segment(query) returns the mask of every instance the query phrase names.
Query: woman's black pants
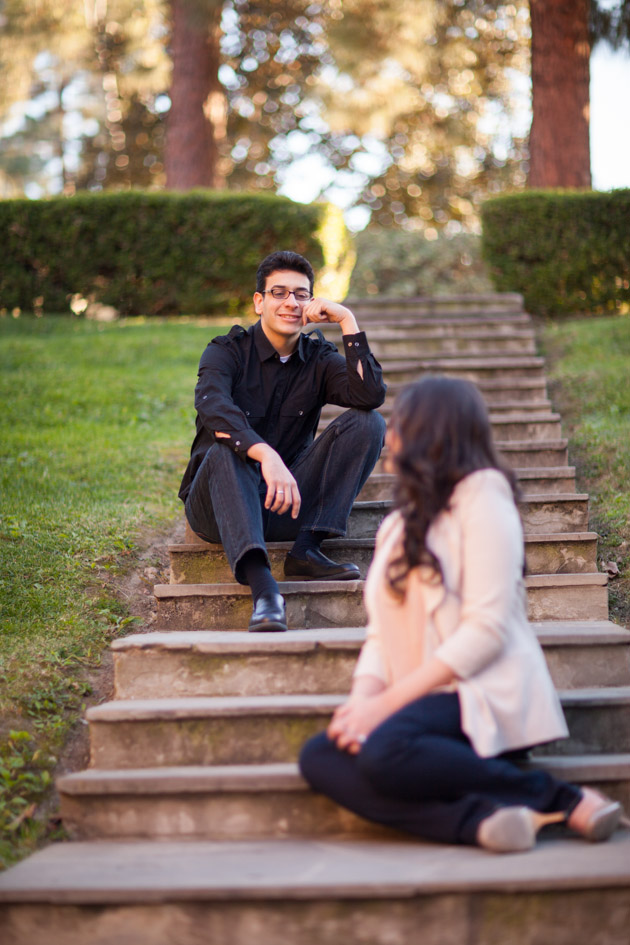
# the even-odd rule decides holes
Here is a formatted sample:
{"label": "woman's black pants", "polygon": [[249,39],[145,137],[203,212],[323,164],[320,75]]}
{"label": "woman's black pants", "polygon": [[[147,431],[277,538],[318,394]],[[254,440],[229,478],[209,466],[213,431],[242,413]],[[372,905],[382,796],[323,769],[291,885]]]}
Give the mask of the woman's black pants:
{"label": "woman's black pants", "polygon": [[356,756],[338,749],[324,732],[304,744],[300,758],[301,772],[312,788],[365,819],[399,829],[432,841],[475,844],[479,823],[501,806],[526,806],[540,812],[571,811],[581,799],[580,789],[558,780],[545,771],[522,768],[504,757],[484,758],[478,756],[462,729],[458,694],[449,692],[430,694],[407,705],[387,719],[372,732]]}

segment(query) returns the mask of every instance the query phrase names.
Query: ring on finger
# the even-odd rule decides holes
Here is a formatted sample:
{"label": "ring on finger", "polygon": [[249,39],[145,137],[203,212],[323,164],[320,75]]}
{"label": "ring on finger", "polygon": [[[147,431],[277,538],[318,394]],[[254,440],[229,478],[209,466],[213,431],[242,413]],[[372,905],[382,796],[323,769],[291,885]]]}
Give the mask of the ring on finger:
{"label": "ring on finger", "polygon": [[360,734],[356,736],[356,740],[358,744],[362,745],[366,742],[367,738],[368,737],[364,734]]}

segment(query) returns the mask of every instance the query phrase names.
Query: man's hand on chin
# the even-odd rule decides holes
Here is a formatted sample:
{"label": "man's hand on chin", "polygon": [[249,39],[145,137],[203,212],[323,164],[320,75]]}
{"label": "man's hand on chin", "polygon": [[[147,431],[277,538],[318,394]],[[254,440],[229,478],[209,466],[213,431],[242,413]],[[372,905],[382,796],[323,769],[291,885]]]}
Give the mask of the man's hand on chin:
{"label": "man's hand on chin", "polygon": [[336,323],[340,325],[343,334],[356,334],[359,330],[356,320],[351,310],[339,303],[317,297],[305,304],[302,313],[303,322],[305,326],[308,322],[319,323]]}

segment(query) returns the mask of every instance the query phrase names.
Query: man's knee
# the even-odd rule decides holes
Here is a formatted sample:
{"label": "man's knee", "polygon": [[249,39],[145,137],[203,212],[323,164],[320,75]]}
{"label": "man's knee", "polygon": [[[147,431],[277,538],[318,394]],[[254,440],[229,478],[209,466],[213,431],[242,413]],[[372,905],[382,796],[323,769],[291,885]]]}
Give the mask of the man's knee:
{"label": "man's knee", "polygon": [[364,410],[356,408],[349,408],[339,419],[344,421],[343,428],[357,432],[368,442],[372,443],[376,441],[382,445],[386,430],[386,423],[382,415],[375,410]]}
{"label": "man's knee", "polygon": [[221,444],[215,443],[208,450],[204,459],[204,464],[209,474],[213,476],[224,474],[226,472],[232,473],[234,471],[238,470],[238,464],[244,465],[242,460],[228,447]]}

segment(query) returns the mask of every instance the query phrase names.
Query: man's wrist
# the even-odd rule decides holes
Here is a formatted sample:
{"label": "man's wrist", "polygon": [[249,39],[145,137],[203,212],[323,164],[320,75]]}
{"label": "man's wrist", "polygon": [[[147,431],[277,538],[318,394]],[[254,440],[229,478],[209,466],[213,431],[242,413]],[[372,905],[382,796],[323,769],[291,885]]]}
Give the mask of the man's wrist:
{"label": "man's wrist", "polygon": [[348,309],[348,314],[339,322],[342,334],[345,335],[357,334],[360,330],[355,317]]}
{"label": "man's wrist", "polygon": [[247,449],[247,456],[252,459],[259,462],[263,459],[265,455],[269,455],[276,452],[270,445],[265,442],[257,442]]}

